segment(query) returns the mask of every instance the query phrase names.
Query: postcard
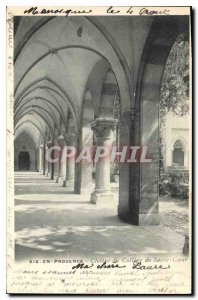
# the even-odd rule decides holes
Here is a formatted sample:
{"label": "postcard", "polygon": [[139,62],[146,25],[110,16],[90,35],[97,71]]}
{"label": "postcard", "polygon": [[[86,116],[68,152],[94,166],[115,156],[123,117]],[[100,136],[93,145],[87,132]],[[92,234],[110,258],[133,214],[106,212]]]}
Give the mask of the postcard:
{"label": "postcard", "polygon": [[93,7],[7,6],[7,294],[86,294],[99,295],[169,294],[192,294],[192,74],[191,7],[130,7],[125,6]]}

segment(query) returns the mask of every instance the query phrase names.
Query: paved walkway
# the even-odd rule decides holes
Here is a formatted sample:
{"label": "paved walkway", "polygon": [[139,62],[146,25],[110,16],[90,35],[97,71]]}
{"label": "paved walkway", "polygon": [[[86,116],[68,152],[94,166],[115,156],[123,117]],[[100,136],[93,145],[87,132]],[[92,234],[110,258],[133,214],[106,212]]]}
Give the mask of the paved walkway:
{"label": "paved walkway", "polygon": [[115,200],[110,206],[103,208],[89,202],[90,197],[86,195],[74,195],[71,189],[62,187],[53,181],[38,173],[24,172],[17,172],[15,175],[15,227],[16,237],[15,250],[16,248],[15,256],[17,260],[33,258],[50,257],[68,257],[103,256],[108,257],[127,256],[137,253],[181,253],[184,241],[184,237],[178,234],[171,229],[160,226],[135,226],[122,222],[117,215],[117,192],[118,188],[116,184],[112,184],[112,190],[115,194]]}

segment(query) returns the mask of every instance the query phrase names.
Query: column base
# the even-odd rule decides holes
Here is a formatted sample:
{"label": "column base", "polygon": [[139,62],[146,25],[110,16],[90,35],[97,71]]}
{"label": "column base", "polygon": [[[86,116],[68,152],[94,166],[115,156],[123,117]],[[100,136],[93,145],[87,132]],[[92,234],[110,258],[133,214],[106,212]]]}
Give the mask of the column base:
{"label": "column base", "polygon": [[57,179],[59,184],[62,185],[63,185],[64,181],[65,181],[64,177],[59,176]]}
{"label": "column base", "polygon": [[74,181],[72,180],[64,180],[63,183],[63,187],[74,187]]}
{"label": "column base", "polygon": [[95,189],[93,187],[89,187],[87,188],[81,188],[80,194],[87,195],[89,195],[93,193],[93,189]]}
{"label": "column base", "polygon": [[55,182],[58,183],[59,181],[59,176],[55,175],[57,176],[54,176]]}
{"label": "column base", "polygon": [[119,206],[118,207],[118,215],[120,218],[122,220],[126,222],[134,225],[143,226],[155,226],[160,224],[160,219],[159,214],[158,212],[154,213],[150,213],[140,214],[132,212],[131,212],[129,208],[128,209],[126,208],[124,209]]}
{"label": "column base", "polygon": [[103,206],[110,206],[108,205],[114,202],[114,195],[109,191],[103,192],[95,191],[91,194],[91,198],[90,202],[93,204],[95,204]]}
{"label": "column base", "polygon": [[89,197],[91,193],[92,194],[95,190],[95,183],[91,181],[86,180],[88,181],[85,183],[81,183],[81,186],[79,190],[79,194],[89,195]]}
{"label": "column base", "polygon": [[114,174],[110,174],[110,182],[115,182],[115,178]]}
{"label": "column base", "polygon": [[159,213],[148,213],[146,214],[140,214],[139,217],[139,225],[143,226],[148,225],[159,225],[160,223]]}

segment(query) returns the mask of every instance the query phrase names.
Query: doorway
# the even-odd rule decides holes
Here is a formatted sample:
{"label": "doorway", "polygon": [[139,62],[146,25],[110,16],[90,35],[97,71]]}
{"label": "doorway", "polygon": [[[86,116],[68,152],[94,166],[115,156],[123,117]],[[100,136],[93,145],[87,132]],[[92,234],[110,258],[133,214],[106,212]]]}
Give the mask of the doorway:
{"label": "doorway", "polygon": [[18,158],[18,164],[19,170],[29,170],[30,168],[30,156],[28,152],[27,151],[23,151],[19,153]]}

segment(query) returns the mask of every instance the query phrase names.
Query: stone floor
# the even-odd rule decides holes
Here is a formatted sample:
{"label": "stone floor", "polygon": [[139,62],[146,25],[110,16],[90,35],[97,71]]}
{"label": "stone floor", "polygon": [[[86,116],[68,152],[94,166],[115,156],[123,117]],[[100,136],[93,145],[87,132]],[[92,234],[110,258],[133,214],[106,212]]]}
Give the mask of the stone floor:
{"label": "stone floor", "polygon": [[[117,217],[118,189],[117,184],[112,184],[112,190],[115,196],[114,203],[104,208],[90,203],[90,197],[86,195],[77,195],[72,192],[71,188],[63,188],[53,181],[38,173],[28,172],[16,172],[15,177],[15,255],[17,260],[46,257],[62,257],[109,256],[126,256],[136,253],[181,253],[184,241],[184,236],[175,232],[172,228],[168,228],[163,226],[168,224],[162,224],[159,226],[133,226],[123,222]],[[164,202],[168,209],[167,202],[165,198]]]}

